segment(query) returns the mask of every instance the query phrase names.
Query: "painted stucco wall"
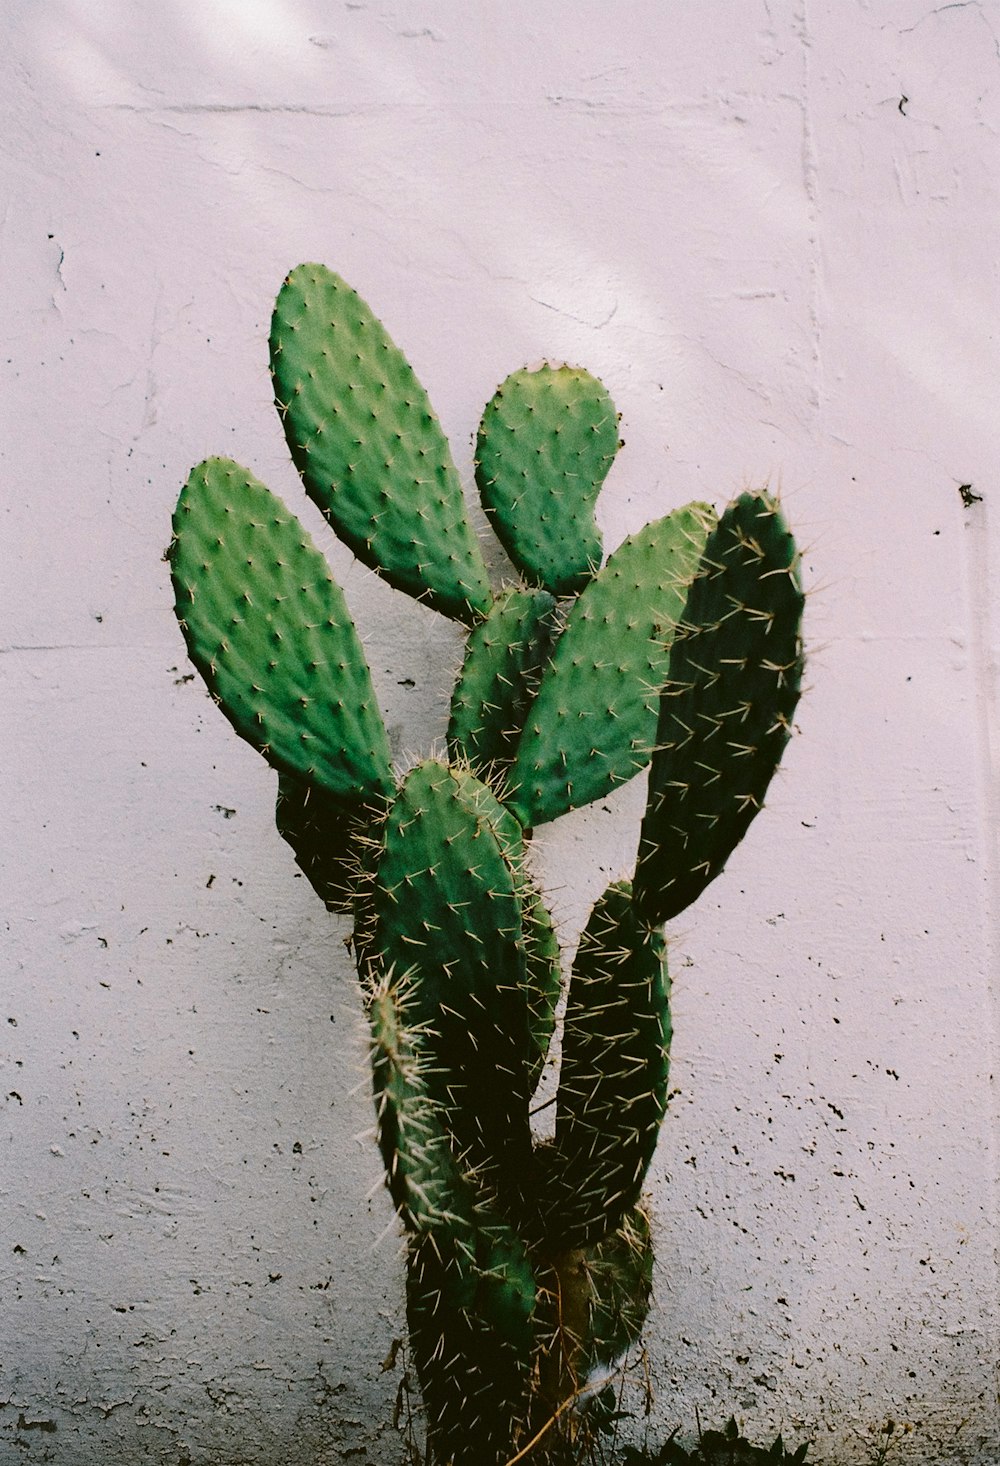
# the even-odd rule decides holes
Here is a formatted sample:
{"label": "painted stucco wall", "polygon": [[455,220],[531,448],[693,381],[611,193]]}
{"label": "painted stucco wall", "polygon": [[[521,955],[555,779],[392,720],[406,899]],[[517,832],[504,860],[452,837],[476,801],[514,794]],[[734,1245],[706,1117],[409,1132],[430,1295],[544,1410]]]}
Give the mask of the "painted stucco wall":
{"label": "painted stucco wall", "polygon": [[[317,258],[347,276],[380,314],[427,386],[470,485],[471,439],[484,401],[509,370],[544,357],[584,364],[610,387],[626,439],[599,507],[607,545],[676,505],[771,480],[807,549],[809,688],[770,804],[725,873],[671,932],[675,996],[674,1095],[650,1182],[659,1262],[647,1341],[653,1440],[737,1413],[756,1437],[814,1438],[817,1462],[865,1463],[875,1431],[893,1418],[898,1461],[994,1466],[999,1456],[996,760],[1000,326],[1000,8],[923,0],[544,0],[162,0],[6,0],[0,21],[0,383],[0,748],[2,755],[0,1298],[0,1460],[224,1466],[400,1459],[390,1419],[401,1373],[381,1366],[401,1328],[399,1248],[374,1155],[363,1036],[343,927],[322,911],[273,828],[274,775],[230,731],[186,662],[162,556],[175,495],[191,464],[212,451],[238,457],[290,501],[327,550],[364,637],[395,750],[404,757],[439,741],[460,646],[454,627],[376,582],[323,528],[289,467],[265,372],[269,306],[287,268]],[[591,900],[631,863],[642,790],[635,788],[540,835],[542,866],[570,951]]]}

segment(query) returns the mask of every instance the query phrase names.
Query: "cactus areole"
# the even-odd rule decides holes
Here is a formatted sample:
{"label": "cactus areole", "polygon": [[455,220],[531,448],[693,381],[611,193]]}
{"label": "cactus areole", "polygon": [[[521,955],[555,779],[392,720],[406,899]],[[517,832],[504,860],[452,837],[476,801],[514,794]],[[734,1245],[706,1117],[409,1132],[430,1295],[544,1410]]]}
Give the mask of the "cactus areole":
{"label": "cactus areole", "polygon": [[[246,469],[223,457],[199,463],[179,494],[170,553],[176,612],[191,658],[227,719],[278,771],[277,826],[328,909],[349,915],[370,1032],[373,1088],[387,1184],[407,1235],[407,1318],[433,1458],[444,1466],[497,1466],[515,1456],[551,1462],[589,1427],[587,1410],[566,1408],[595,1370],[609,1369],[638,1338],[648,1309],[653,1253],[641,1192],[666,1107],[671,1023],[664,923],[680,914],[719,873],[760,807],[790,732],[802,674],[799,556],[778,504],[768,492],[744,493],[718,517],[705,503],[676,509],[604,557],[593,506],[618,448],[618,418],[605,387],[585,371],[566,367],[514,372],[486,407],[477,436],[476,478],[485,512],[520,580],[493,589],[443,432],[408,362],[359,295],[323,265],[293,269],[278,294],[269,341],[276,406],[305,489],[346,544],[391,585],[468,627],[465,657],[452,700],[446,760],[430,759],[397,776],[361,643],[330,569],[293,513]],[[632,879],[615,880],[594,906],[570,972],[564,975],[553,923],[525,862],[531,828],[606,794],[649,766],[649,790]],[[554,1135],[539,1143],[528,1117],[564,996]]]}

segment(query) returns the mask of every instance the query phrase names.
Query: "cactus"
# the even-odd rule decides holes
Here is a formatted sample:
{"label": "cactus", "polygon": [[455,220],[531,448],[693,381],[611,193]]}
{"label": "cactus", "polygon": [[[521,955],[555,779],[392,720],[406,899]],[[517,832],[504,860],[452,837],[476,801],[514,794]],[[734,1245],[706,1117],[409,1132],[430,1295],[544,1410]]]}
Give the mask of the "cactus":
{"label": "cactus", "polygon": [[[791,728],[802,671],[798,554],[771,495],[745,493],[719,518],[703,503],[676,510],[631,537],[602,564],[593,505],[618,446],[618,418],[606,389],[586,372],[563,367],[513,373],[486,408],[477,440],[476,476],[486,515],[523,580],[493,592],[444,435],[410,366],[356,292],[322,266],[301,265],[285,279],[270,330],[276,405],[306,490],[354,552],[394,586],[468,626],[466,652],[451,704],[446,754],[396,774],[360,641],[338,586],[294,515],[246,470],[225,458],[196,467],[179,495],[170,554],[177,612],[192,659],[227,718],[278,772],[276,825],[329,910],[348,915],[369,1025],[378,1140],[407,1243],[407,1315],[434,1459],[445,1466],[494,1466],[515,1454],[556,1463],[592,1427],[586,1409],[567,1407],[640,1336],[652,1286],[652,1241],[640,1197],[666,1106],[671,1023],[664,923],[685,909],[720,871],[761,805]],[[594,906],[566,980],[555,929],[528,862],[531,828],[603,796],[650,765],[634,878],[615,880]],[[530,1106],[553,1038],[560,995],[565,994],[554,1136],[536,1140]]]}

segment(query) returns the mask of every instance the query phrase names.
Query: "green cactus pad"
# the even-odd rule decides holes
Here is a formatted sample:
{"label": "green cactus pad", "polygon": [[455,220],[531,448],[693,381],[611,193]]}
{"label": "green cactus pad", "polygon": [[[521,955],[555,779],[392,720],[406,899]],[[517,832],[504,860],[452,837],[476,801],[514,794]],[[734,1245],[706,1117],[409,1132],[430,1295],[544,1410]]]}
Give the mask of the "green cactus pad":
{"label": "green cactus pad", "polygon": [[528,1418],[532,1379],[534,1286],[528,1261],[513,1232],[501,1238],[484,1231],[479,1255],[471,1264],[463,1249],[455,1249],[446,1235],[412,1239],[407,1259],[407,1323],[432,1443],[437,1446],[435,1458],[452,1466],[504,1466],[514,1454]]}
{"label": "green cactus pad", "polygon": [[524,369],[509,376],[486,407],[477,437],[476,476],[483,506],[508,555],[529,581],[560,597],[578,593],[601,565],[602,543],[593,508],[619,446],[617,412],[604,386],[584,369],[545,366],[535,371]]}
{"label": "green cactus pad", "polygon": [[490,1328],[527,1358],[534,1342],[534,1316],[536,1292],[533,1268],[523,1242],[511,1228],[498,1221],[486,1225],[480,1215],[479,1242],[477,1257],[478,1282],[476,1310]]}
{"label": "green cactus pad", "polygon": [[489,788],[460,766],[451,770],[471,810],[491,825],[512,875],[515,890],[520,898],[525,954],[524,986],[529,1036],[533,1050],[530,1065],[529,1089],[534,1089],[545,1061],[555,1024],[555,1015],[562,984],[560,947],[551,916],[526,870],[525,843],[522,829],[516,818],[496,800]]}
{"label": "green cactus pad", "polygon": [[743,494],[726,512],[707,543],[702,567],[693,585],[670,657],[669,680],[662,697],[646,814],[642,826],[636,875],[636,903],[647,920],[658,924],[680,913],[718,875],[759,809],[788,739],[800,689],[802,666],[800,627],[803,604],[795,543],[775,501],[770,495]]}
{"label": "green cactus pad", "polygon": [[430,759],[410,771],[389,813],[374,892],[378,944],[385,968],[411,977],[413,1000],[410,1021],[424,1031],[427,1052],[433,1055],[434,1098],[440,1103],[459,1150],[471,1166],[498,1164],[516,1173],[527,1164],[531,1146],[527,1116],[532,1056],[525,985],[527,963],[518,878],[497,835],[497,825],[509,819],[488,789],[466,771],[455,771]]}
{"label": "green cactus pad", "polygon": [[235,730],[280,770],[321,788],[335,798],[355,803],[390,793],[393,787],[388,744],[364,654],[341,592],[322,557],[295,516],[250,473],[233,461],[214,457],[195,467],[181,493],[174,515],[170,558],[177,614],[192,660]]}
{"label": "green cactus pad", "polygon": [[554,1147],[543,1154],[552,1161],[542,1202],[544,1232],[564,1247],[587,1245],[615,1229],[635,1204],[653,1152],[666,1105],[669,1047],[671,1034],[665,949],[662,936],[637,919],[628,881],[612,884],[595,906],[581,938],[570,983],[564,1027]]}
{"label": "green cactus pad", "polygon": [[537,825],[605,795],[646,767],[654,744],[660,689],[667,676],[669,643],[714,517],[707,505],[693,504],[649,525],[625,541],[576,601],[529,712],[509,781],[513,792],[507,803],[526,827]]}
{"label": "green cactus pad", "polygon": [[654,1262],[649,1220],[641,1207],[636,1207],[615,1231],[587,1250],[584,1261],[591,1288],[591,1294],[586,1358],[590,1368],[610,1367],[639,1339],[649,1308]]}
{"label": "green cactus pad", "polygon": [[397,587],[451,617],[470,623],[488,610],[491,594],[480,547],[467,517],[461,486],[444,433],[411,367],[362,299],[339,277],[319,264],[302,264],[290,273],[279,292],[272,319],[270,349],[275,398],[292,456],[308,492],[336,532],[362,561]]}
{"label": "green cactus pad", "polygon": [[386,974],[373,995],[369,1010],[372,1039],[372,1071],[378,1121],[378,1138],[386,1168],[388,1189],[407,1227],[411,1232],[447,1234],[453,1246],[475,1258],[474,1190],[454,1158],[438,1106],[433,1100],[425,1071],[430,1058],[423,1050],[421,1029],[412,1027],[407,1010],[414,1006],[409,981]]}
{"label": "green cactus pad", "polygon": [[509,590],[496,599],[487,619],[472,629],[468,638],[464,662],[452,696],[447,738],[452,761],[467,761],[476,773],[494,783],[500,781],[511,763],[527,712],[550,652],[555,633],[555,600],[546,591]]}
{"label": "green cactus pad", "polygon": [[562,986],[562,974],[559,944],[551,916],[537,891],[526,881],[521,891],[522,911],[526,949],[526,994],[529,1034],[534,1050],[531,1062],[529,1083],[532,1091],[540,1078],[555,1026],[556,1009]]}
{"label": "green cactus pad", "polygon": [[373,812],[362,805],[333,798],[322,789],[286,774],[279,774],[275,816],[276,829],[291,847],[298,865],[329,911],[343,914],[352,914],[358,886],[360,869],[359,843],[363,839]]}

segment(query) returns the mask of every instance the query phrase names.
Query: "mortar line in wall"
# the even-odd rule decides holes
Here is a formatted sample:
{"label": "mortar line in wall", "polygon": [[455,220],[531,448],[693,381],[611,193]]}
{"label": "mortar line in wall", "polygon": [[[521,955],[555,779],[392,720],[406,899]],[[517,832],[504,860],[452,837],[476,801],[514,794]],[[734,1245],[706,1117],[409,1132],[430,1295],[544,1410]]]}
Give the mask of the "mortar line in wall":
{"label": "mortar line in wall", "polygon": [[[990,592],[989,518],[985,499],[966,507],[963,539],[974,680],[977,756],[980,787],[980,844],[985,864],[986,917],[984,922],[988,967],[985,999],[992,1045],[989,1079],[994,1101],[989,1146],[993,1206],[992,1229],[994,1237],[1000,1229],[1000,992],[996,989],[1000,978],[1000,705],[1000,685],[993,653],[993,621]],[[991,1314],[992,1356],[1000,1373],[1000,1302]],[[1000,1301],[1000,1247],[993,1248],[998,1283],[993,1298]]]}

